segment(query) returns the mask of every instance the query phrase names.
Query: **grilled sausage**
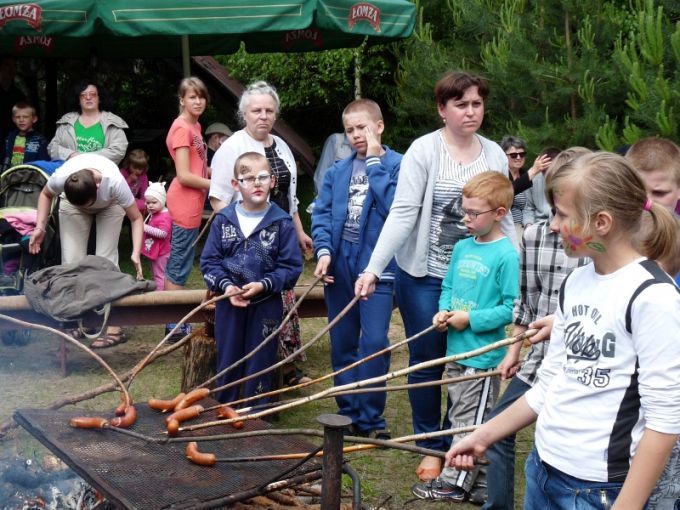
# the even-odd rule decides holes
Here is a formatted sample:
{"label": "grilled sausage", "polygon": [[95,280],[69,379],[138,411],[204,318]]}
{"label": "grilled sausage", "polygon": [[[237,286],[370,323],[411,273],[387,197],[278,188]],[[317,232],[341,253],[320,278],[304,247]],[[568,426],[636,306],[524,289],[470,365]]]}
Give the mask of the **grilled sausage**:
{"label": "grilled sausage", "polygon": [[192,419],[198,417],[204,409],[202,405],[193,405],[193,406],[177,411],[168,416],[165,421],[167,426],[170,420],[175,420],[180,424],[184,421]]}
{"label": "grilled sausage", "polygon": [[[217,414],[219,417],[227,419],[239,418],[240,416],[234,409],[226,405],[219,408]],[[236,429],[240,429],[244,427],[245,423],[244,421],[236,421],[229,424]]]}
{"label": "grilled sausage", "polygon": [[109,421],[105,418],[97,417],[74,417],[69,420],[69,426],[77,428],[103,428],[109,425]]}
{"label": "grilled sausage", "polygon": [[208,397],[210,390],[207,388],[199,388],[193,390],[184,396],[177,404],[174,408],[175,412],[176,411],[183,409],[198,401]]}
{"label": "grilled sausage", "polygon": [[182,392],[177,395],[174,399],[170,400],[162,400],[153,398],[148,400],[148,404],[150,408],[164,412],[172,411],[179,402],[184,398],[186,394]]}
{"label": "grilled sausage", "polygon": [[173,419],[168,422],[166,426],[168,435],[170,437],[176,437],[178,434],[180,425],[178,421]]}
{"label": "grilled sausage", "polygon": [[[124,395],[121,395],[121,403],[116,407],[114,412],[115,416],[124,416],[127,405],[127,403]],[[132,405],[132,400],[130,400],[130,405]]]}
{"label": "grilled sausage", "polygon": [[211,453],[202,453],[198,451],[197,442],[188,442],[186,449],[186,456],[192,463],[203,466],[214,466],[216,462],[216,456]]}
{"label": "grilled sausage", "polygon": [[115,418],[111,420],[111,425],[115,427],[124,428],[128,428],[133,425],[136,421],[137,416],[135,406],[131,405],[126,408],[124,416]]}

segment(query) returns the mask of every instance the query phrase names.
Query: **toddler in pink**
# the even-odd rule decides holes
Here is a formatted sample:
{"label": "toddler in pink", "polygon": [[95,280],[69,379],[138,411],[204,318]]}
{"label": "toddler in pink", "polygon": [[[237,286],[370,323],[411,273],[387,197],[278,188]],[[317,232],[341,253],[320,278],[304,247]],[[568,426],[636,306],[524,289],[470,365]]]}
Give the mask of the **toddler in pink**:
{"label": "toddler in pink", "polygon": [[156,284],[156,290],[164,290],[165,271],[169,256],[171,243],[172,221],[170,214],[165,207],[166,199],[166,191],[163,182],[150,183],[144,194],[146,209],[148,213],[144,225],[144,234],[141,254],[150,259],[153,277]]}

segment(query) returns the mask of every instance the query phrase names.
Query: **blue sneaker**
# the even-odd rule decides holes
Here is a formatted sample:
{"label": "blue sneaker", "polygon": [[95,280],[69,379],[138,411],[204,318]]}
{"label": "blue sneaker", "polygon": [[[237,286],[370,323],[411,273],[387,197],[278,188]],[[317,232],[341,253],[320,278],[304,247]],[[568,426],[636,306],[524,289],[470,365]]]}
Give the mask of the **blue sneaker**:
{"label": "blue sneaker", "polygon": [[[171,344],[177,343],[179,341],[187,335],[191,333],[192,329],[191,325],[187,323],[180,325],[172,335],[167,341],[166,343]],[[166,324],[165,335],[167,336],[177,325],[176,323],[170,323]]]}
{"label": "blue sneaker", "polygon": [[460,503],[466,502],[468,494],[465,490],[438,477],[427,482],[417,483],[412,486],[412,493],[417,497],[421,499],[432,500],[442,500]]}

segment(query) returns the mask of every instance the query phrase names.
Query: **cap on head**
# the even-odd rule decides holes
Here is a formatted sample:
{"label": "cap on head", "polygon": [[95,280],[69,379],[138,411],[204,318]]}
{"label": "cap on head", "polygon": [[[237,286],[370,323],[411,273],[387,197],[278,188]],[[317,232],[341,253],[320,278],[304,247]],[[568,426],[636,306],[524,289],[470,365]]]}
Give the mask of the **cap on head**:
{"label": "cap on head", "polygon": [[209,125],[205,131],[205,135],[207,136],[211,135],[215,133],[222,134],[230,136],[234,133],[232,131],[225,123],[216,122]]}
{"label": "cap on head", "polygon": [[156,200],[160,203],[162,207],[165,207],[166,201],[166,190],[163,182],[151,182],[148,187],[144,194],[145,198],[152,198]]}

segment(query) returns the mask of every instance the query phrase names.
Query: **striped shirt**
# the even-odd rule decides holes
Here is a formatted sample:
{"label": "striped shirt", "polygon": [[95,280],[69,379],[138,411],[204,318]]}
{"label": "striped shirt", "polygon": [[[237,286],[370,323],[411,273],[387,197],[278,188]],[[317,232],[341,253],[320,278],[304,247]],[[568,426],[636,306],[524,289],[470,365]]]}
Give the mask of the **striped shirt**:
{"label": "striped shirt", "polygon": [[[548,221],[542,221],[527,228],[520,243],[520,300],[516,303],[514,313],[516,325],[525,326],[538,319],[554,313],[558,304],[559,290],[564,279],[575,267],[584,265],[590,260],[586,258],[579,259],[567,257],[563,249],[559,233],[551,232]],[[536,382],[537,373],[547,351],[549,341],[532,344],[517,377],[531,386]]]}
{"label": "striped shirt", "polygon": [[452,158],[447,149],[447,144],[443,140],[439,147],[442,152],[440,159],[441,163],[434,187],[433,200],[429,235],[430,247],[428,254],[427,269],[428,275],[443,279],[446,275],[454,246],[459,240],[471,237],[463,221],[462,200],[462,190],[467,181],[476,175],[490,169],[483,152],[470,164],[464,165]]}

